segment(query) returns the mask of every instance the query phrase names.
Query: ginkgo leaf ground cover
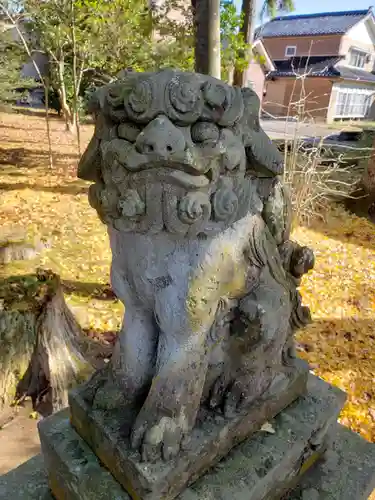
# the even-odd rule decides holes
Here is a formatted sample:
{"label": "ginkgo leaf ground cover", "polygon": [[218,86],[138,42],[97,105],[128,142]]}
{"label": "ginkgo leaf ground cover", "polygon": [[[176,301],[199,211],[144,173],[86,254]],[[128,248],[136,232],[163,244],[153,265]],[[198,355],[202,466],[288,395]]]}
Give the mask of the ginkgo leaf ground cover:
{"label": "ginkgo leaf ground cover", "polygon": [[[2,113],[0,117],[0,239],[25,232],[27,240],[46,239],[51,244],[33,260],[9,264],[0,270],[3,275],[27,274],[39,267],[49,268],[60,275],[63,282],[66,300],[83,328],[90,334],[111,337],[120,327],[123,310],[121,303],[114,298],[109,286],[110,252],[105,228],[87,201],[88,184],[76,179],[77,151],[75,137],[65,132],[63,123],[54,118],[51,124],[55,164],[52,172],[48,166],[48,151],[44,119],[40,116],[30,116]],[[339,421],[375,443],[375,227],[368,221],[346,212],[338,206],[327,214],[324,221],[316,221],[309,228],[297,227],[292,236],[301,244],[313,247],[316,257],[315,270],[303,279],[301,290],[305,304],[310,306],[314,321],[309,327],[297,334],[300,355],[309,361],[313,372],[347,392],[348,400]],[[93,132],[90,125],[82,128],[82,141],[85,145]]]}

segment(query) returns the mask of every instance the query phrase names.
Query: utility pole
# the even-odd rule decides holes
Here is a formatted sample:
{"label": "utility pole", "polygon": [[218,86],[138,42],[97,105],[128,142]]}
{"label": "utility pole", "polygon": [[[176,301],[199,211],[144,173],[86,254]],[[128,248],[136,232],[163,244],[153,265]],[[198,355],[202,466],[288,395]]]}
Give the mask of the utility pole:
{"label": "utility pole", "polygon": [[194,17],[195,41],[195,70],[200,73],[207,74],[219,79],[221,76],[221,51],[220,28],[220,0],[192,0],[192,5]]}
{"label": "utility pole", "polygon": [[[255,17],[256,0],[243,0],[242,5],[243,23],[241,27],[240,31],[246,44],[251,44],[253,40],[253,25]],[[242,87],[246,85],[245,76],[245,72],[239,68],[235,68],[233,80],[233,85]]]}
{"label": "utility pole", "polygon": [[209,67],[208,74],[216,78],[221,79],[221,50],[220,27],[220,0],[208,0],[209,4],[209,25],[208,29],[209,43]]}

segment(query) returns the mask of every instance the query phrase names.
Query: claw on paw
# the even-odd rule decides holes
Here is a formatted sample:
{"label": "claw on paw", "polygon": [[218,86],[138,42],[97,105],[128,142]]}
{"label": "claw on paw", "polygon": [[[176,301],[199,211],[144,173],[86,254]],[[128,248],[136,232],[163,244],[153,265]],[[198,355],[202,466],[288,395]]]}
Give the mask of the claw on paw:
{"label": "claw on paw", "polygon": [[146,421],[136,422],[131,435],[131,445],[133,449],[139,449],[142,457],[142,461],[149,462],[155,462],[161,458],[166,461],[171,460],[179,453],[183,437],[183,432],[180,426],[176,423],[174,419],[169,417],[161,417],[157,423],[152,424]]}
{"label": "claw on paw", "polygon": [[272,381],[272,372],[270,371],[263,374],[263,377],[259,378],[251,377],[249,374],[245,377],[228,379],[226,376],[219,377],[213,388],[210,399],[210,408],[215,409],[221,408],[226,418],[232,418],[237,413],[248,407],[251,403],[262,395],[269,387]]}

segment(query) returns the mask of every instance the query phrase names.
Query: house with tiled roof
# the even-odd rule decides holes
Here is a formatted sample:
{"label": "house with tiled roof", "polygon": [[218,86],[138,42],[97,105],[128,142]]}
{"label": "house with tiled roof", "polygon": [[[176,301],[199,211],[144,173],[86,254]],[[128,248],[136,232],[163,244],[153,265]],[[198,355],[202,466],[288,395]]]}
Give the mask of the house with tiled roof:
{"label": "house with tiled roof", "polygon": [[371,8],[364,10],[333,12],[305,15],[296,15],[277,17],[257,29],[255,34],[256,40],[261,40],[274,65],[274,69],[267,74],[263,102],[263,112],[272,116],[293,116],[302,111],[313,118],[321,119],[330,122],[343,119],[364,119],[375,118],[373,104],[375,93],[375,19]]}

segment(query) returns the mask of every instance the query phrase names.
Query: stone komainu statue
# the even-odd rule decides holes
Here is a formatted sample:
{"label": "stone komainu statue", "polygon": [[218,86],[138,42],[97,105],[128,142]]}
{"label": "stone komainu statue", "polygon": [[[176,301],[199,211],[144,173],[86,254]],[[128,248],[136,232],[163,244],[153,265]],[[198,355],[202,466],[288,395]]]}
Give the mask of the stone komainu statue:
{"label": "stone komainu statue", "polygon": [[228,416],[247,408],[257,399],[273,392],[274,380],[284,377],[286,382],[294,369],[293,332],[309,320],[309,310],[302,306],[297,288],[302,275],[314,266],[312,251],[290,241],[291,209],[287,192],[282,183],[283,162],[277,149],[259,126],[259,99],[252,90],[235,88],[206,75],[165,70],[155,73],[129,73],[121,80],[99,89],[93,97],[91,109],[95,116],[95,133],[79,165],[79,177],[92,182],[89,193],[90,202],[108,228],[113,257],[111,276],[114,291],[125,305],[124,323],[105,375],[99,373],[91,382],[91,391],[87,396],[94,408],[108,410],[136,408],[131,427],[131,445],[141,451],[145,460],[175,456],[195,425],[200,407],[218,409]]}

